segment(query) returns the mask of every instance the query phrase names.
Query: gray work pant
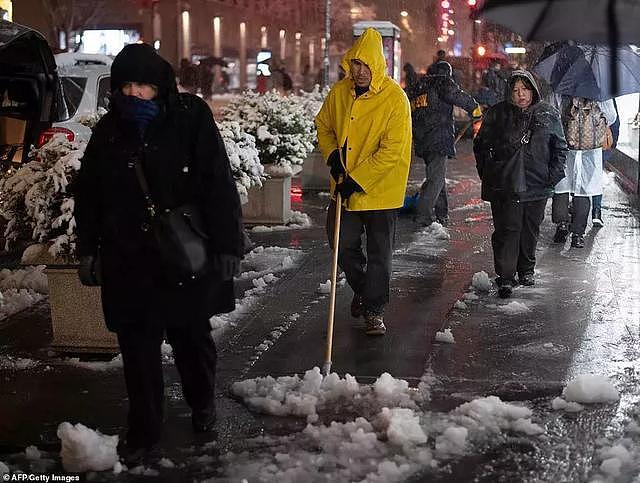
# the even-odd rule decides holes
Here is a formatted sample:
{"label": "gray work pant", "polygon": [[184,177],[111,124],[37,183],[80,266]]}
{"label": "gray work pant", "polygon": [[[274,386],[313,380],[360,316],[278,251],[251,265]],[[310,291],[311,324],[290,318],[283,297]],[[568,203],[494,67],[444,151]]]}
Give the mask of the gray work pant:
{"label": "gray work pant", "polygon": [[[341,217],[340,236],[338,254],[338,262],[340,267],[345,273],[347,281],[355,294],[362,297],[366,315],[381,315],[389,300],[389,288],[391,273],[392,257],[396,226],[397,210],[346,211],[343,207]],[[336,203],[332,202],[329,207],[326,227],[330,245],[333,245]]]}
{"label": "gray work pant", "polygon": [[[422,155],[425,163],[426,181],[422,184],[420,195],[417,204],[417,221],[424,224],[429,224],[437,218],[446,218],[447,214],[447,207],[445,179],[446,173],[446,163],[447,157],[445,154],[433,152],[427,152]],[[438,201],[438,213],[434,213]],[[444,204],[444,214],[442,209]]]}
{"label": "gray work pant", "polygon": [[579,235],[584,235],[586,230],[591,202],[591,198],[587,196],[573,196],[571,203],[571,210],[569,209],[570,199],[569,193],[563,193],[559,194],[554,194],[552,202],[552,221],[557,224],[563,222],[570,223],[570,232]]}

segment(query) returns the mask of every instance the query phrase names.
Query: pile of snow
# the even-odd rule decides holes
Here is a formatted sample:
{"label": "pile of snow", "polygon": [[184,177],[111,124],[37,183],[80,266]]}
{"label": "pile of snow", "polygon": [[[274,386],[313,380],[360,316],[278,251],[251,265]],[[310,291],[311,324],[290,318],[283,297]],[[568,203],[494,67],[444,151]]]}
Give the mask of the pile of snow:
{"label": "pile of snow", "polygon": [[562,395],[566,400],[581,403],[606,403],[618,401],[620,398],[619,393],[608,378],[602,375],[590,374],[584,374],[578,376],[568,383],[564,389]]}
{"label": "pile of snow", "polygon": [[78,358],[70,358],[65,361],[70,365],[81,368],[95,371],[100,372],[117,369],[121,369],[123,366],[122,354],[118,354],[118,355],[109,361],[82,361]]}
{"label": "pile of snow", "polygon": [[353,376],[346,374],[343,380],[335,372],[323,378],[318,367],[307,371],[302,379],[297,375],[280,377],[276,379],[270,376],[237,382],[232,385],[232,393],[243,399],[246,405],[256,411],[281,416],[290,415],[308,417],[308,421],[316,421],[319,408],[342,399],[352,400],[357,397],[360,401],[373,398],[380,403],[402,407],[412,407],[416,404],[413,399],[414,395],[406,381],[394,379],[391,375],[385,373],[378,378],[372,387],[360,385]]}
{"label": "pile of snow", "polygon": [[434,239],[439,240],[450,240],[450,235],[447,229],[439,223],[434,222],[424,229],[422,233]]}
{"label": "pile of snow", "polygon": [[538,425],[531,422],[532,412],[529,408],[514,405],[503,402],[496,396],[487,397],[476,399],[468,403],[463,404],[453,411],[454,420],[460,425],[475,430],[480,429],[498,434],[502,430],[511,430],[517,432],[522,432],[529,435],[534,435],[544,433],[544,429]]}
{"label": "pile of snow", "polygon": [[45,298],[43,294],[30,289],[12,289],[14,288],[0,292],[0,320],[2,320],[28,308]]}
{"label": "pile of snow", "polygon": [[[236,383],[231,390],[254,409],[280,415],[307,415],[308,425],[302,432],[281,437],[261,436],[243,443],[244,450],[241,454],[227,453],[221,457],[224,477],[232,481],[276,481],[280,483],[292,483],[300,481],[336,481],[401,482],[421,471],[434,469],[474,448],[475,444],[500,435],[504,431],[536,435],[543,433],[543,429],[531,421],[532,412],[527,408],[505,403],[495,396],[477,399],[462,405],[448,414],[420,413],[406,382],[384,373],[370,388],[360,386],[349,376],[343,380],[334,374],[323,379],[317,367],[302,378],[264,378]],[[357,413],[352,421],[318,424],[319,418],[313,417],[312,410],[322,410],[324,404],[336,415],[346,408],[345,414]],[[431,446],[428,441],[435,441],[435,453]]]}
{"label": "pile of snow", "polygon": [[85,426],[80,423],[73,425],[67,422],[63,422],[58,426],[57,435],[61,440],[61,457],[64,470],[70,472],[103,471],[113,469],[118,462],[117,445],[119,439],[117,435],[112,436],[104,435]]}
{"label": "pile of snow", "polygon": [[472,278],[472,287],[476,290],[482,292],[489,292],[492,286],[491,282],[487,273],[483,271],[481,271],[474,274]]}
{"label": "pile of snow", "polygon": [[459,300],[454,303],[454,308],[458,310],[466,310],[468,307],[468,305],[464,302],[460,300]]}
{"label": "pile of snow", "polygon": [[0,369],[24,370],[34,368],[38,366],[38,362],[30,359],[8,356],[9,355],[0,356]]}
{"label": "pile of snow", "polygon": [[436,438],[435,448],[438,454],[444,454],[459,455],[463,454],[467,441],[468,431],[465,427],[452,426],[447,428],[443,433]]}
{"label": "pile of snow", "polygon": [[516,301],[512,301],[505,305],[499,305],[497,308],[498,311],[505,313],[509,315],[513,315],[525,313],[531,310],[523,303]]}
{"label": "pile of snow", "polygon": [[451,329],[448,328],[443,331],[438,331],[436,334],[435,338],[436,342],[440,342],[454,344],[455,340],[453,335]]}
{"label": "pile of snow", "polygon": [[[601,439],[597,443],[601,446],[596,452],[596,462],[600,461],[599,470],[605,481],[637,481],[638,469],[638,462],[640,459],[640,449],[632,438],[622,438],[609,445],[609,441]],[[599,478],[595,478],[591,481],[603,481]]]}
{"label": "pile of snow", "polygon": [[[331,280],[328,279],[325,283],[320,283],[316,291],[321,294],[329,294],[331,291],[331,284],[332,286]],[[340,278],[337,283],[337,287],[341,287],[345,285],[346,283],[346,279],[344,278]]]}
{"label": "pile of snow", "polygon": [[297,229],[309,228],[312,224],[310,217],[304,213],[296,211],[292,211],[291,217],[289,221],[286,225],[278,225],[270,226],[260,225],[254,226],[250,231],[254,233],[264,233]]}
{"label": "pile of snow", "polygon": [[560,397],[556,397],[552,402],[552,408],[555,410],[563,410],[567,412],[581,412],[584,408],[582,405],[576,402],[568,402]]}
{"label": "pile of snow", "polygon": [[46,267],[44,264],[37,266],[32,266],[21,269],[14,270],[4,269],[0,271],[0,290],[4,291],[8,289],[27,289],[42,294],[48,294],[48,282],[44,271]]}
{"label": "pile of snow", "polygon": [[479,298],[479,296],[474,293],[476,292],[470,291],[468,292],[466,292],[463,296],[464,301],[468,302],[478,300]]}

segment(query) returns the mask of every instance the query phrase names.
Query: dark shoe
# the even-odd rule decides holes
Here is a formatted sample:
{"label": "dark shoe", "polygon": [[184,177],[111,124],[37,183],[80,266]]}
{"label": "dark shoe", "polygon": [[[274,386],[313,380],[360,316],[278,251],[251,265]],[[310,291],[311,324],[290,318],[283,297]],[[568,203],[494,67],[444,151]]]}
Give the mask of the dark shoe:
{"label": "dark shoe", "polygon": [[351,304],[351,314],[353,318],[358,318],[364,315],[364,309],[363,298],[356,294],[353,298]]}
{"label": "dark shoe", "polygon": [[535,285],[535,281],[534,274],[532,273],[527,273],[525,274],[519,274],[518,279],[519,284],[523,285],[524,286],[533,286]]}
{"label": "dark shoe", "polygon": [[157,445],[153,445],[146,447],[130,446],[124,442],[118,446],[118,454],[123,463],[129,468],[131,468],[149,463],[150,461],[159,457]]}
{"label": "dark shoe", "polygon": [[437,218],[436,221],[438,223],[444,227],[447,227],[449,222],[448,218]]}
{"label": "dark shoe", "polygon": [[600,228],[604,226],[604,224],[602,218],[601,209],[594,209],[592,215],[592,223],[594,227]]}
{"label": "dark shoe", "polygon": [[499,287],[498,292],[498,296],[501,298],[508,298],[512,295],[513,289],[513,285],[510,283],[504,283]]}
{"label": "dark shoe", "polygon": [[213,431],[215,427],[216,421],[216,414],[215,410],[213,411],[194,411],[192,414],[192,426],[195,433],[208,433]]}
{"label": "dark shoe", "polygon": [[386,328],[383,319],[383,315],[366,315],[365,322],[366,326],[365,331],[366,335],[384,335],[386,332]]}
{"label": "dark shoe", "polygon": [[576,248],[584,248],[585,244],[583,235],[573,234],[572,237],[571,243],[571,247]]}
{"label": "dark shoe", "polygon": [[556,243],[562,243],[566,242],[569,232],[568,224],[566,222],[562,222],[557,225],[556,231],[553,240]]}

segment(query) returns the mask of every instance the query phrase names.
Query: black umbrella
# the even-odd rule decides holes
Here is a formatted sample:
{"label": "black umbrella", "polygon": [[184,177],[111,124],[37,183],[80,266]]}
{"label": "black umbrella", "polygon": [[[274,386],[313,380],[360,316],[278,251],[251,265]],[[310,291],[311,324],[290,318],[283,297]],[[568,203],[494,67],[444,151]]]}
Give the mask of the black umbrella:
{"label": "black umbrella", "polygon": [[478,14],[489,20],[502,25],[524,36],[528,40],[550,41],[569,40],[598,44],[606,44],[610,46],[613,54],[611,58],[611,77],[614,91],[617,91],[618,73],[615,68],[617,60],[615,47],[620,44],[640,43],[640,1],[636,0],[486,0]]}
{"label": "black umbrella", "polygon": [[538,75],[547,81],[555,93],[587,98],[601,101],[615,97],[633,93],[640,92],[640,56],[628,46],[616,48],[615,56],[618,60],[615,64],[619,86],[614,90],[610,67],[613,53],[609,47],[581,44],[575,45],[563,42],[547,46],[533,69]]}
{"label": "black umbrella", "polygon": [[572,40],[589,43],[605,44],[610,42],[626,44],[640,43],[640,2],[635,0],[486,0],[479,10],[479,15],[491,21],[502,25],[522,35],[528,41],[536,40],[547,41]]}

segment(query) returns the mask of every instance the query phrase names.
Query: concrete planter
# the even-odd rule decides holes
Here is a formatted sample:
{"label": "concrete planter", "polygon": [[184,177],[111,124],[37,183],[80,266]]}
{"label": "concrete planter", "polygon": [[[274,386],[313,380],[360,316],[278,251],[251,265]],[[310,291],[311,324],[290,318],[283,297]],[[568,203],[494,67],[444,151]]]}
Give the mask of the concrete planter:
{"label": "concrete planter", "polygon": [[285,224],[289,222],[292,216],[290,192],[291,190],[291,176],[300,172],[301,167],[295,167],[292,173],[283,173],[276,168],[272,169],[266,164],[265,171],[270,177],[263,182],[262,188],[250,188],[248,195],[248,201],[243,207],[243,219],[245,224],[250,225],[273,224]]}
{"label": "concrete planter", "polygon": [[49,299],[53,332],[52,348],[65,352],[106,353],[115,353],[119,352],[116,335],[106,329],[101,303],[101,292],[99,287],[87,287],[82,285],[79,280],[76,268],[57,266],[49,266],[45,271],[48,279],[49,289]]}
{"label": "concrete planter", "polygon": [[329,191],[330,187],[330,171],[320,151],[316,149],[307,157],[303,165],[301,178],[303,190],[310,191]]}
{"label": "concrete planter", "polygon": [[61,352],[80,353],[115,353],[119,352],[116,335],[106,329],[101,302],[101,292],[99,287],[86,287],[81,284],[77,272],[77,266],[54,258],[50,255],[46,245],[38,245],[28,248],[29,256],[23,256],[23,264],[31,264],[46,265],[45,273],[48,279],[49,299],[53,335],[52,348]]}

